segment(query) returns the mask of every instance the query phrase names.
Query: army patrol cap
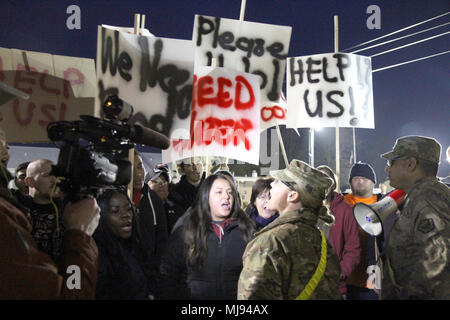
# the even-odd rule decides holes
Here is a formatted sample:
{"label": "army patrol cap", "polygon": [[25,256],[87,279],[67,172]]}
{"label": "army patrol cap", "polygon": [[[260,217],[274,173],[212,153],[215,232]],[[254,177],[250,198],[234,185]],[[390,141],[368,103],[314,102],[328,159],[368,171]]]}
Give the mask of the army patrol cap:
{"label": "army patrol cap", "polygon": [[438,164],[440,160],[441,150],[441,146],[439,142],[432,138],[421,136],[406,136],[397,139],[392,151],[382,154],[381,157],[390,160],[394,160],[405,157],[414,157],[420,159],[429,161]]}
{"label": "army patrol cap", "polygon": [[293,159],[287,168],[282,170],[270,171],[270,175],[274,178],[287,183],[293,187],[300,195],[300,199],[305,207],[316,208],[322,206],[328,190],[333,183],[331,179],[325,174],[302,161]]}

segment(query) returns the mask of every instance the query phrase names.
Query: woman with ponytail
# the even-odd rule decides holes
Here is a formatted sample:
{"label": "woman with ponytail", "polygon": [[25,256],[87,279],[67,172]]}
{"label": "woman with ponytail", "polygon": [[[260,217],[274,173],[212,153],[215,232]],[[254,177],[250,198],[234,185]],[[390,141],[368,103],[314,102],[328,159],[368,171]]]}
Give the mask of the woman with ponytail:
{"label": "woman with ponytail", "polygon": [[161,278],[159,284],[159,299],[232,300],[237,298],[237,284],[242,267],[242,255],[248,242],[251,238],[255,227],[252,221],[243,211],[239,205],[237,190],[226,175],[219,174],[213,174],[202,183],[193,206],[179,219],[170,236],[169,243],[160,268]]}
{"label": "woman with ponytail", "polygon": [[333,224],[334,218],[323,205],[323,201],[332,182],[326,175],[303,162],[298,160],[293,160],[285,170],[270,171],[270,175],[275,179],[271,184],[270,199],[266,205],[268,209],[278,211],[279,217],[259,232],[255,233],[255,237],[248,245],[243,257],[244,266],[239,279],[238,290],[238,299],[284,300],[301,299],[342,299],[339,289],[340,268],[338,259],[332,248],[328,243],[323,233],[316,226],[319,218],[327,223]]}

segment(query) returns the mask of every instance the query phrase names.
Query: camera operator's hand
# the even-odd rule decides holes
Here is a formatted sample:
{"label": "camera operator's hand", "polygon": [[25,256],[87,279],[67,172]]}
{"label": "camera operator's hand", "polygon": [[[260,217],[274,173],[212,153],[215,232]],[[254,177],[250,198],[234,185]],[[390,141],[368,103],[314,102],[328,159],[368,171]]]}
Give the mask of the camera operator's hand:
{"label": "camera operator's hand", "polygon": [[81,230],[90,236],[92,236],[98,225],[100,217],[100,209],[95,199],[93,198],[88,198],[80,200],[74,203],[69,202],[66,206],[64,210],[63,216],[63,220],[64,224],[68,230],[71,229]]}

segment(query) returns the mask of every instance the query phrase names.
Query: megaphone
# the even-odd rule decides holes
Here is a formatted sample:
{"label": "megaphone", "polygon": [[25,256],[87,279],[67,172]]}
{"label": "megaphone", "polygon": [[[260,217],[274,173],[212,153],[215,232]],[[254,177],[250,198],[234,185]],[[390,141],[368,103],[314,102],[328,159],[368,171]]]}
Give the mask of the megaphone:
{"label": "megaphone", "polygon": [[398,206],[402,203],[406,195],[406,194],[403,190],[397,189],[387,195],[381,200],[373,204],[369,205],[362,203],[358,203],[354,205],[353,209],[353,213],[356,220],[358,224],[364,231],[373,236],[377,236],[382,233],[383,229],[382,222],[392,213],[396,211]]}

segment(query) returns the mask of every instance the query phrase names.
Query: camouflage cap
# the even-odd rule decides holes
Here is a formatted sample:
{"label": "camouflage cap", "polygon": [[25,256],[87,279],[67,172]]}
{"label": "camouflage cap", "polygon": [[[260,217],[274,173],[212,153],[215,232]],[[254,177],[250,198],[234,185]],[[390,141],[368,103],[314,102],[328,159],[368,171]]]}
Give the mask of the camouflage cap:
{"label": "camouflage cap", "polygon": [[439,163],[440,159],[441,151],[441,147],[440,143],[433,138],[426,137],[420,136],[406,136],[397,139],[392,151],[382,154],[381,157],[389,160],[393,160],[398,159],[402,157],[414,157],[425,160],[435,163]]}
{"label": "camouflage cap", "polygon": [[325,174],[302,161],[293,159],[287,168],[282,170],[270,171],[271,176],[281,181],[290,183],[300,194],[300,199],[305,207],[316,208],[322,205],[323,201],[326,196],[328,190],[333,183],[331,179]]}

